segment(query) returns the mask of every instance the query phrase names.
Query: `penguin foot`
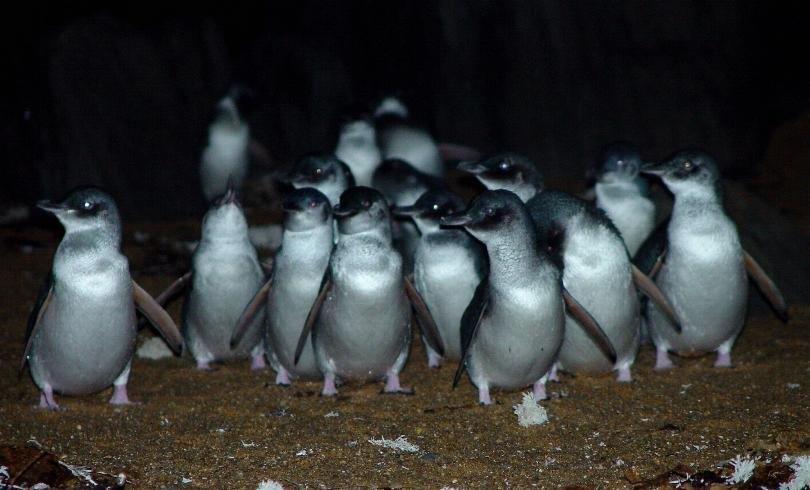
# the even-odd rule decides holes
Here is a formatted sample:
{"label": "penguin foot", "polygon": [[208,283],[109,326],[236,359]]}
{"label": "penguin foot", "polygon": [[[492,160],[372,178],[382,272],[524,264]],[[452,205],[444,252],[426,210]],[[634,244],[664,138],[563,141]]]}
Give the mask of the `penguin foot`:
{"label": "penguin foot", "polygon": [[415,391],[411,388],[401,386],[399,380],[398,374],[390,373],[386,378],[386,383],[381,393],[384,394],[395,394],[414,395]]}
{"label": "penguin foot", "polygon": [[292,384],[288,373],[285,368],[280,368],[276,376],[275,380],[275,384],[281,386],[288,387]]}
{"label": "penguin foot", "polygon": [[266,369],[266,364],[264,356],[264,352],[251,357],[251,370],[255,371],[256,370]]}
{"label": "penguin foot", "polygon": [[718,351],[717,357],[714,364],[714,367],[725,368],[729,368],[733,367],[731,360],[730,352],[726,352]]}
{"label": "penguin foot", "polygon": [[618,369],[616,378],[617,382],[628,383],[632,381],[632,377],[631,372],[629,367],[622,367]]}
{"label": "penguin foot", "polygon": [[674,368],[675,366],[669,358],[667,350],[656,350],[656,359],[655,370],[664,370]]}
{"label": "penguin foot", "polygon": [[324,377],[324,382],[323,387],[321,392],[321,396],[336,396],[338,393],[335,382],[335,376],[327,373]]}
{"label": "penguin foot", "polygon": [[217,369],[211,366],[210,365],[208,361],[197,361],[196,364],[196,369],[203,371],[213,372]]}
{"label": "penguin foot", "polygon": [[549,371],[547,380],[549,381],[558,382],[560,381],[558,373],[558,366],[556,362],[552,366],[550,371]]}
{"label": "penguin foot", "polygon": [[533,394],[535,401],[543,400],[547,399],[545,384],[545,380],[541,379],[534,383],[533,388]]}
{"label": "penguin foot", "polygon": [[433,352],[429,352],[428,355],[428,367],[430,368],[437,369],[441,367],[441,360],[442,358],[440,356]]}
{"label": "penguin foot", "polygon": [[53,393],[49,386],[45,390],[41,392],[40,401],[38,408],[48,410],[54,411],[63,410],[56,402],[53,396]]}
{"label": "penguin foot", "polygon": [[132,402],[128,397],[126,385],[114,385],[114,389],[113,394],[109,401],[110,404],[115,405],[131,405],[140,404],[137,402]]}
{"label": "penguin foot", "polygon": [[490,397],[489,389],[487,388],[479,388],[479,404],[484,405],[490,405],[493,403]]}

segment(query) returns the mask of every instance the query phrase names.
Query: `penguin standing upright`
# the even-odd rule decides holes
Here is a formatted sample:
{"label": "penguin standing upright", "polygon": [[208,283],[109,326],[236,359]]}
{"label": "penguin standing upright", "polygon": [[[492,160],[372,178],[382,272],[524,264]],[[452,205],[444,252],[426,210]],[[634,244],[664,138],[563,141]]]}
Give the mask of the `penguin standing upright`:
{"label": "penguin standing upright", "polygon": [[209,203],[226,191],[229,179],[233,179],[235,186],[240,188],[247,174],[249,161],[250,133],[248,123],[241,118],[234,95],[228,94],[217,105],[217,116],[209,128],[208,143],[202,154],[200,169],[200,175],[203,193]]}
{"label": "penguin standing upright", "polygon": [[354,177],[356,184],[362,186],[370,186],[374,172],[379,165],[382,159],[381,153],[376,140],[376,131],[372,122],[366,119],[358,118],[347,122],[341,127],[338,142],[334,152],[336,157],[347,164]]}
{"label": "penguin standing upright", "polygon": [[114,389],[110,404],[129,404],[127,385],[137,332],[135,312],[136,306],[157,327],[172,349],[178,353],[182,345],[182,338],[171,318],[131,277],[128,262],[121,252],[121,222],[115,201],[101,189],[86,186],[73,191],[59,203],[44,201],[37,204],[40,208],[56,216],[65,228],[65,234],[55,253],[52,269],[29,318],[26,346],[22,365],[28,364],[34,381],[41,392],[40,408],[59,409],[53,394],[82,395],[97,392],[112,385]]}

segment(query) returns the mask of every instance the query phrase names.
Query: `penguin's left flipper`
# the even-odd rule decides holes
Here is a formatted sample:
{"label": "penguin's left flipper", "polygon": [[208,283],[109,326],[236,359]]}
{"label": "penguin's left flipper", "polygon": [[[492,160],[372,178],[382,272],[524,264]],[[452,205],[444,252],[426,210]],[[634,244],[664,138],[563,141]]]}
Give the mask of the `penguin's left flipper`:
{"label": "penguin's left flipper", "polygon": [[655,303],[658,308],[665,314],[674,330],[679,333],[683,330],[678,317],[668,300],[663,293],[651,279],[634,265],[631,263],[632,276],[636,287]]}
{"label": "penguin's left flipper", "polygon": [[164,306],[166,305],[168,301],[178,294],[190,284],[192,277],[192,272],[189,271],[175,281],[166,289],[157,296],[155,300],[159,305]]}
{"label": "penguin's left flipper", "polygon": [[332,286],[330,267],[327,267],[321,285],[319,292],[308,314],[297,344],[294,357],[294,364],[297,365],[306,344],[306,341],[318,317],[321,308]]}
{"label": "penguin's left flipper", "polygon": [[234,327],[230,341],[230,346],[233,350],[241,340],[251,324],[256,314],[263,308],[267,301],[274,277],[271,270],[269,276],[265,282],[246,306],[236,323]]}
{"label": "penguin's left flipper", "polygon": [[183,340],[181,335],[175,323],[168,314],[152,296],[133,280],[132,283],[134,300],[136,307],[150,322],[158,331],[172,350],[176,353],[180,353],[182,348]]}
{"label": "penguin's left flipper", "polygon": [[668,230],[669,220],[667,219],[658,226],[643,243],[632,259],[632,263],[638,267],[638,269],[653,279],[663,264],[668,248]]}
{"label": "penguin's left flipper", "polygon": [[428,308],[420,294],[414,287],[407,277],[404,280],[405,291],[416,314],[417,323],[425,339],[430,347],[442,357],[444,354],[444,345],[434,320]]}
{"label": "penguin's left flipper", "polygon": [[768,300],[778,318],[785,323],[789,320],[788,307],[784,297],[774,282],[748,252],[744,251],[744,263],[746,270],[763,294]]}
{"label": "penguin's left flipper", "polygon": [[21,374],[28,360],[35,332],[39,325],[43,314],[47,308],[52,298],[53,290],[53,275],[51,271],[48,275],[38,294],[37,299],[31,312],[28,319],[26,334],[26,345],[20,367],[20,374]]}
{"label": "penguin's left flipper", "polygon": [[607,335],[598,323],[586,309],[563,287],[562,290],[564,302],[567,310],[579,323],[599,348],[614,365],[617,360],[617,355],[615,349]]}
{"label": "penguin's left flipper", "polygon": [[461,358],[453,380],[453,388],[456,387],[466,367],[466,362],[469,355],[470,349],[475,339],[482,320],[486,314],[490,303],[490,293],[488,281],[488,277],[484,276],[476,289],[472,299],[462,315],[460,327],[461,341]]}

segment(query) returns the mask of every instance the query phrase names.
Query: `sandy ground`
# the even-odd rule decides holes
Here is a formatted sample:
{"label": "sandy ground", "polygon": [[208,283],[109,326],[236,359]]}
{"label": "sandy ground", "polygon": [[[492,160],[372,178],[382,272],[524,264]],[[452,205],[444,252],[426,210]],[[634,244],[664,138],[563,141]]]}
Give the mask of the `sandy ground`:
{"label": "sandy ground", "polygon": [[[456,390],[450,389],[454,365],[428,370],[420,342],[416,341],[402,380],[415,389],[415,396],[380,395],[381,384],[342,387],[339,398],[319,398],[319,382],[301,382],[288,389],[274,386],[272,371],[250,372],[247,361],[219,366],[215,372],[197,372],[188,359],[134,360],[129,394],[142,405],[118,408],[106,404],[110,391],[82,398],[59,397],[64,412],[35,410],[39,395],[28,374],[18,377],[26,318],[59,237],[57,229],[1,230],[0,311],[0,444],[25,445],[31,438],[63,460],[114,474],[124,472],[135,487],[255,488],[260,480],[271,479],[290,485],[333,487],[375,486],[390,487],[555,487],[563,485],[621,487],[658,475],[682,464],[695,469],[712,469],[737,455],[810,454],[810,305],[792,305],[792,321],[786,326],[766,314],[751,317],[733,352],[734,369],[713,369],[713,358],[677,359],[677,369],[654,373],[651,348],[641,350],[631,384],[618,384],[611,378],[565,377],[549,387],[553,398],[543,403],[551,417],[546,425],[521,428],[511,408],[522,398],[519,392],[495,393],[496,406],[477,406],[475,390],[466,378]],[[156,269],[129,237],[126,248],[137,280],[155,295],[174,278],[169,272],[147,275],[142,272]],[[401,436],[421,448],[413,454],[373,446],[368,440]],[[176,231],[194,237],[194,227],[186,225],[157,231]],[[170,310],[179,319],[179,304]],[[127,238],[137,228],[128,227]]]}

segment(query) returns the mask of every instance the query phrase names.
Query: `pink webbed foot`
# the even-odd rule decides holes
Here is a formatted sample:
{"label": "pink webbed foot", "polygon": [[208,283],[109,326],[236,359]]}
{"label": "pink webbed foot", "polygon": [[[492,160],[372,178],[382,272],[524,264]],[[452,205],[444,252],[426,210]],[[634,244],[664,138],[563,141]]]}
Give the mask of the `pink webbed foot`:
{"label": "pink webbed foot", "polygon": [[139,404],[136,402],[132,402],[128,397],[127,389],[126,385],[114,385],[114,389],[113,394],[109,401],[110,404],[115,405],[130,405]]}
{"label": "pink webbed foot", "polygon": [[39,408],[43,409],[56,411],[61,409],[59,405],[55,401],[52,390],[50,386],[46,385],[44,390],[41,393],[40,399]]}
{"label": "pink webbed foot", "polygon": [[540,379],[534,383],[533,388],[533,396],[536,401],[543,400],[547,399],[545,384],[545,379]]}
{"label": "pink webbed foot", "polygon": [[556,362],[552,366],[550,371],[549,371],[547,380],[549,381],[558,382],[560,381],[558,373],[558,366]]}
{"label": "pink webbed foot", "polygon": [[632,381],[631,371],[629,366],[625,366],[618,369],[616,378],[617,382],[627,383]]}
{"label": "pink webbed foot", "polygon": [[415,391],[411,388],[404,387],[400,385],[399,377],[397,373],[389,373],[386,377],[386,383],[382,393],[387,394],[398,394],[413,395]]}
{"label": "pink webbed foot", "polygon": [[251,370],[255,371],[256,370],[266,369],[266,361],[265,363],[264,352],[256,355],[251,356]]}
{"label": "pink webbed foot", "polygon": [[431,368],[437,369],[441,367],[441,361],[442,359],[437,353],[433,352],[428,352],[428,367]]}
{"label": "pink webbed foot", "polygon": [[674,368],[675,366],[669,358],[668,353],[666,349],[656,349],[656,359],[655,370],[664,370]]}
{"label": "pink webbed foot", "polygon": [[209,361],[203,361],[197,360],[196,363],[196,369],[203,371],[213,371],[216,369],[212,367],[211,367],[209,363]]}
{"label": "pink webbed foot", "polygon": [[491,399],[488,387],[483,387],[479,388],[479,404],[484,405],[490,405],[493,403]]}
{"label": "pink webbed foot", "polygon": [[716,360],[713,366],[723,368],[728,368],[733,367],[731,359],[730,352],[718,351]]}
{"label": "pink webbed foot", "polygon": [[326,374],[324,377],[324,381],[322,390],[321,395],[324,396],[336,396],[338,393],[335,382],[335,378],[334,374]]}
{"label": "pink webbed foot", "polygon": [[277,373],[275,380],[275,384],[282,386],[291,386],[291,381],[288,372],[282,366]]}

